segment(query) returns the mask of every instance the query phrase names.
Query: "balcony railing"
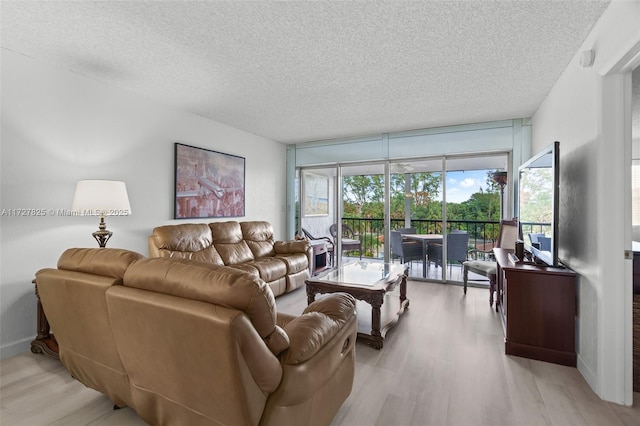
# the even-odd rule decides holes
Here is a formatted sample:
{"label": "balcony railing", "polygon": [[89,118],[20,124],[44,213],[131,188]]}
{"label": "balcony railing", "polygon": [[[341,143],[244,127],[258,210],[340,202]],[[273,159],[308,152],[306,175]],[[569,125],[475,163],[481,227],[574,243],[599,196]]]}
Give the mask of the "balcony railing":
{"label": "balcony railing", "polygon": [[[362,241],[362,251],[363,257],[374,258],[384,258],[384,219],[356,218],[343,218],[343,222],[359,234]],[[499,233],[500,225],[499,221],[455,220],[449,220],[446,225],[446,232],[453,230],[461,230],[469,232],[469,248],[476,248],[484,250],[489,250],[495,246]],[[441,220],[415,219],[411,221],[411,226],[416,228],[417,234],[443,234],[443,224]],[[522,223],[523,236],[535,232],[544,232],[550,230],[550,223]],[[403,228],[405,224],[404,219],[391,219],[391,229]]]}

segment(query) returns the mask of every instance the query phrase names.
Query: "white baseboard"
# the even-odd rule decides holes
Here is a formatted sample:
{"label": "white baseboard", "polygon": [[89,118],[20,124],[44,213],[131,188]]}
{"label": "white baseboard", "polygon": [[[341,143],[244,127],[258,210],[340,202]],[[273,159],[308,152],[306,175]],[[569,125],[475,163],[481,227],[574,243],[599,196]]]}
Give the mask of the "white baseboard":
{"label": "white baseboard", "polygon": [[591,369],[584,361],[578,353],[577,360],[577,368],[588,384],[598,397],[603,398],[601,390],[599,388],[597,376]]}
{"label": "white baseboard", "polygon": [[34,340],[35,336],[32,336],[6,345],[0,346],[0,359],[3,359],[18,355],[30,351],[30,343]]}

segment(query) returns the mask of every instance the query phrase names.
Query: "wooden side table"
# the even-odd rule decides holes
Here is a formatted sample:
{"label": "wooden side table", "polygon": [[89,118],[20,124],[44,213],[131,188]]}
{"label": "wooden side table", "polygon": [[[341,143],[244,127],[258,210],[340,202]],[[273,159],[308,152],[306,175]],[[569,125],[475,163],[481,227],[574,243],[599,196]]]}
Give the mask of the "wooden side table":
{"label": "wooden side table", "polygon": [[505,354],[514,355],[568,366],[576,367],[577,357],[575,346],[576,286],[576,274],[568,269],[515,261],[509,255],[514,251],[501,248],[494,248],[497,265],[497,303],[505,331]]}
{"label": "wooden side table", "polygon": [[328,251],[326,242],[319,240],[309,240],[313,250],[312,261],[312,275],[316,275],[324,270],[328,267],[327,256]]}
{"label": "wooden side table", "polygon": [[58,349],[58,345],[54,335],[50,331],[50,327],[42,306],[39,295],[35,278],[32,282],[35,287],[35,293],[37,297],[37,338],[31,342],[31,353],[40,353],[54,358],[59,359]]}

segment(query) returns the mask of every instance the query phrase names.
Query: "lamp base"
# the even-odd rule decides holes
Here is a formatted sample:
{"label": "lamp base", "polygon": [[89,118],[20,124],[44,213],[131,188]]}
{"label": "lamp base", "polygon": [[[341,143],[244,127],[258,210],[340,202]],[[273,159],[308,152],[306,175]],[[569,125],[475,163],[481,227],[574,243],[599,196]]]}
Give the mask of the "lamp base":
{"label": "lamp base", "polygon": [[104,248],[112,235],[112,232],[111,232],[107,230],[100,230],[93,233],[92,234],[94,238],[95,238],[99,245],[99,247]]}
{"label": "lamp base", "polygon": [[92,234],[98,243],[100,248],[104,248],[111,237],[113,232],[108,231],[106,228],[105,218],[105,214],[101,212],[100,217],[99,230],[93,233]]}

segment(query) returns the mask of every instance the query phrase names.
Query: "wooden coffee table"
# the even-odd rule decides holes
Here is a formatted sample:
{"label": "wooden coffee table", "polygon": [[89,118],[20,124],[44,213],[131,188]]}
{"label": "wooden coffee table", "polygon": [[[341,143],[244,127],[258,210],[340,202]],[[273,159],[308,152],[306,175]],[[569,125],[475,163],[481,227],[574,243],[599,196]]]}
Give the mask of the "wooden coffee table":
{"label": "wooden coffee table", "polygon": [[404,311],[409,305],[409,301],[406,296],[406,281],[408,274],[408,266],[400,264],[392,264],[369,261],[356,261],[331,270],[322,275],[309,278],[306,282],[306,287],[309,305],[315,300],[316,294],[342,292],[350,294],[358,300],[357,306],[358,326],[358,338],[376,349],[382,349],[385,336],[388,330],[396,324]]}

